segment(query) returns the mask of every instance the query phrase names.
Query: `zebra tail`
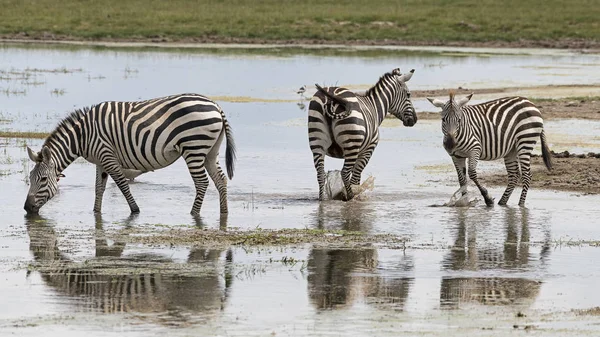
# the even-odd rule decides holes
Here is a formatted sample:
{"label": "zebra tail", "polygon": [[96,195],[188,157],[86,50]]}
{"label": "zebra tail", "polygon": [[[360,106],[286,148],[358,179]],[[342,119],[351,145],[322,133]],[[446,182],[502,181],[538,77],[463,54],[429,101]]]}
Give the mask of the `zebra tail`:
{"label": "zebra tail", "polygon": [[223,118],[223,122],[225,130],[226,142],[226,168],[228,176],[230,180],[233,178],[234,172],[234,166],[236,159],[236,148],[231,128],[222,110],[221,113]]}
{"label": "zebra tail", "polygon": [[552,162],[552,155],[550,150],[547,144],[546,138],[544,130],[543,129],[540,135],[542,150],[542,155],[544,163],[548,170],[552,170],[553,167]]}
{"label": "zebra tail", "polygon": [[318,84],[315,84],[316,87],[318,91],[322,93],[327,97],[337,103],[344,106],[347,110],[348,107],[348,103],[350,103],[345,99],[337,96],[330,93]]}

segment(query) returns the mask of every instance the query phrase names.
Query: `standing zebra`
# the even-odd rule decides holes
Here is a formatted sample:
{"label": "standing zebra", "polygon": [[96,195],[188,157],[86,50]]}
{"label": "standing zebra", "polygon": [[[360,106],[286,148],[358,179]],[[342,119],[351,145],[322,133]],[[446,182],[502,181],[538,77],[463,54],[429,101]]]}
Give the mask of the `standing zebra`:
{"label": "standing zebra", "polygon": [[443,143],[445,149],[451,157],[457,172],[460,186],[459,190],[453,194],[453,199],[459,192],[463,195],[467,194],[466,159],[469,159],[468,176],[476,184],[488,206],[493,206],[493,201],[487,191],[478,181],[476,169],[479,160],[489,161],[504,158],[508,176],[508,185],[498,204],[505,206],[521,176],[523,187],[519,203],[520,207],[524,205],[531,179],[530,164],[530,157],[538,137],[541,141],[543,160],[549,171],[552,167],[550,151],[547,145],[541,113],[533,103],[522,97],[508,97],[470,106],[466,106],[473,94],[467,96],[456,101],[453,93],[450,93],[447,103],[437,99],[427,98],[433,105],[442,109],[442,131],[444,136]]}
{"label": "standing zebra", "polygon": [[317,91],[310,101],[308,116],[308,135],[319,186],[319,200],[325,200],[325,178],[324,161],[325,155],[335,158],[344,158],[344,163],[341,173],[346,193],[346,199],[350,200],[355,196],[350,186],[360,184],[361,175],[379,141],[379,126],[389,112],[402,121],[405,126],[413,126],[417,121],[417,117],[410,99],[410,93],[405,82],[409,81],[415,69],[406,74],[401,74],[398,68],[381,76],[378,82],[363,95],[358,95],[345,88],[337,87],[322,88],[317,84]]}
{"label": "standing zebra", "polygon": [[126,172],[147,172],[166,167],[183,156],[195,185],[196,195],[191,212],[194,216],[199,214],[208,184],[206,170],[220,193],[220,213],[227,213],[227,182],[218,162],[219,147],[225,134],[226,140],[226,166],[229,179],[233,178],[235,155],[235,146],[231,129],[220,106],[206,97],[196,94],[182,94],[136,102],[104,102],[91,107],[77,110],[61,121],[44,143],[41,152],[35,153],[28,147],[29,156],[36,164],[30,174],[30,187],[24,207],[28,213],[36,213],[57,191],[57,183],[62,171],[76,159],[82,157],[96,165],[95,201],[93,210],[97,213],[101,212],[102,198],[109,175],[113,179],[125,197],[132,213],[138,213],[139,209],[130,191],[126,178]]}

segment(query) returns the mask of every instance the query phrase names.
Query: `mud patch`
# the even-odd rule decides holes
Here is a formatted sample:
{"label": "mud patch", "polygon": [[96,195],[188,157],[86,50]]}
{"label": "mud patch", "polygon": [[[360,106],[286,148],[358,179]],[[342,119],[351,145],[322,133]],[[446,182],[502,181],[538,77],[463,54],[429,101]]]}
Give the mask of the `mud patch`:
{"label": "mud patch", "polygon": [[[553,153],[553,169],[549,172],[544,165],[542,158],[538,156],[532,157],[531,165],[533,178],[532,177],[531,188],[536,188],[558,190],[582,192],[588,194],[600,194],[600,154],[592,153],[581,155],[574,155],[566,151],[558,154]],[[485,176],[482,178],[486,184],[504,186],[507,184],[506,172],[502,171],[490,176]]]}
{"label": "mud patch", "polygon": [[[555,99],[536,99],[532,97],[530,99],[536,104],[542,113],[543,119],[577,119],[600,120],[600,97],[571,97]],[[471,93],[480,94],[499,94],[506,93],[506,96],[512,95],[515,88],[492,89],[470,90],[459,88],[454,90],[459,94],[467,94]],[[446,95],[450,89],[442,89],[440,90],[413,91],[413,96],[418,97],[433,97]],[[419,113],[419,119],[440,119],[439,112],[433,111],[424,111]]]}

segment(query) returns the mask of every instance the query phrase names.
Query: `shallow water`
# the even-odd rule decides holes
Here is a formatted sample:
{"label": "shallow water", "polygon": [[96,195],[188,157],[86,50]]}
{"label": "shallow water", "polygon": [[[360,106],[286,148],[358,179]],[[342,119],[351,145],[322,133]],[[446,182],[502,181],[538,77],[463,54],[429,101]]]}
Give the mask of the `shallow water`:
{"label": "shallow water", "polygon": [[[49,131],[68,111],[108,100],[130,100],[145,99],[183,92],[196,92],[212,97],[220,97],[219,103],[245,97],[255,101],[274,100],[298,100],[297,89],[303,85],[308,85],[306,96],[310,97],[314,91],[313,84],[348,86],[353,89],[364,90],[373,85],[382,74],[399,66],[403,72],[416,68],[415,75],[408,84],[412,90],[448,88],[491,88],[570,84],[597,84],[600,77],[600,54],[546,53],[542,55],[462,53],[402,50],[382,52],[378,57],[358,57],[348,53],[339,56],[303,55],[253,55],[201,52],[140,51],[90,48],[36,48],[0,43],[0,120],[9,121],[2,128],[23,131]],[[223,105],[229,114],[248,112],[244,104]],[[417,110],[433,110],[429,103],[423,99],[414,101]],[[476,95],[473,102],[480,100]]]}
{"label": "shallow water", "polygon": [[[41,209],[41,218],[25,218],[22,207],[28,187],[25,182],[30,167],[24,145],[38,149],[43,140],[0,139],[0,262],[0,332],[22,335],[119,335],[132,336],[164,333],[170,335],[415,335],[495,335],[538,333],[558,336],[568,327],[578,334],[598,335],[597,316],[578,316],[571,310],[592,308],[600,303],[596,290],[600,270],[595,262],[600,257],[599,196],[530,189],[526,208],[517,208],[518,189],[506,207],[485,208],[482,201],[472,208],[429,207],[446,202],[457,187],[454,170],[441,144],[439,121],[423,120],[411,129],[386,120],[379,145],[362,177],[375,176],[375,187],[363,200],[346,203],[337,201],[318,203],[316,179],[307,140],[304,112],[293,103],[223,103],[238,145],[237,172],[229,184],[230,214],[226,221],[219,218],[217,194],[211,184],[203,205],[201,222],[188,215],[195,192],[183,161],[168,168],[140,176],[130,185],[142,214],[130,219],[128,206],[114,183],[109,182],[100,218],[92,215],[94,166],[80,160],[67,169],[58,195]],[[207,94],[283,98],[295,97],[294,89],[300,84],[324,77],[369,84],[394,65],[417,64],[412,90],[438,87],[423,64],[440,60],[450,63],[431,72],[451,83],[458,77],[447,70],[467,72],[470,65],[497,69],[500,82],[507,68],[541,62],[521,55],[466,56],[402,56],[371,59],[308,56],[276,57],[121,52],[106,50],[45,50],[43,60],[35,49],[4,48],[0,54],[11,68],[83,68],[83,72],[42,75],[47,84],[22,96],[0,96],[1,112],[10,120],[0,125],[2,130],[49,131],[68,109],[106,99],[144,98],[165,94],[157,78],[172,84],[168,92],[195,91]],[[190,226],[251,229],[313,228],[395,234],[408,240],[404,246],[384,248],[374,244],[348,249],[330,249],[309,244],[287,247],[231,247],[217,250],[204,247],[135,245],[119,243],[112,234],[130,227],[149,227],[158,230]],[[551,148],[600,152],[597,121],[555,120],[546,123]],[[557,64],[594,62],[594,55],[544,57]],[[480,164],[482,176],[504,166],[497,162]],[[532,68],[529,78],[519,75],[522,84],[544,82]],[[218,71],[224,75],[208,82],[193,75]],[[65,87],[65,95],[51,97],[48,88]],[[341,161],[327,160],[327,169],[340,169]],[[107,76],[102,80],[84,81],[86,74]],[[289,76],[264,76],[268,68]],[[503,188],[488,188],[499,199]],[[124,79],[124,68],[137,69]],[[583,75],[569,81],[587,81]]]}

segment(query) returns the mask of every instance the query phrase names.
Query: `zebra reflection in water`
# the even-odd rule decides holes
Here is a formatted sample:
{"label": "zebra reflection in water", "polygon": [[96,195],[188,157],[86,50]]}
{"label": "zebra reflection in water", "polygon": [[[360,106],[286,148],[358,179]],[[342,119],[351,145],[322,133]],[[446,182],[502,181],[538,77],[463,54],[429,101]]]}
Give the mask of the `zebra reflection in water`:
{"label": "zebra reflection in water", "polygon": [[[404,275],[391,277],[381,274],[380,267],[379,250],[372,246],[355,249],[327,249],[314,247],[310,250],[307,261],[308,278],[308,294],[311,304],[318,310],[346,308],[357,302],[365,302],[378,308],[390,310],[403,310],[405,303],[414,280],[413,274],[414,266],[413,255],[394,250],[394,257],[392,261],[386,261],[386,268],[397,274]],[[340,210],[332,209],[331,204],[325,206],[321,203],[314,215],[315,227],[320,229],[370,232],[373,226],[372,222],[375,218],[369,203],[342,203]],[[329,222],[336,217],[339,221]]]}
{"label": "zebra reflection in water", "polygon": [[[542,228],[544,237],[538,254],[533,253],[530,241],[529,214],[526,208],[517,209],[509,208],[506,212],[506,228],[504,240],[500,241],[485,237],[483,233],[477,233],[477,228],[475,223],[466,224],[467,216],[464,210],[459,210],[459,222],[455,241],[453,246],[445,257],[443,263],[443,268],[453,273],[464,271],[480,271],[484,270],[504,275],[510,272],[517,275],[521,273],[533,272],[537,275],[544,269],[550,253],[550,234],[549,229]],[[502,305],[511,305],[528,306],[534,302],[540,291],[543,282],[537,279],[512,275],[513,277],[496,276],[488,277],[443,277],[441,283],[440,301],[442,308],[453,309],[465,304]],[[491,233],[497,233],[491,228],[485,228]],[[488,223],[483,220],[476,223]]]}
{"label": "zebra reflection in water", "polygon": [[[185,324],[188,320],[193,319],[191,315],[182,315],[181,312],[207,314],[220,312],[225,307],[233,278],[228,272],[229,268],[222,268],[222,263],[232,263],[232,252],[213,249],[191,248],[187,262],[206,266],[207,270],[196,276],[166,274],[157,272],[138,273],[130,266],[147,264],[164,267],[174,264],[170,258],[151,253],[123,256],[125,244],[119,242],[109,246],[103,234],[103,223],[99,215],[96,221],[95,256],[82,263],[75,262],[60,250],[58,243],[59,239],[52,225],[45,219],[39,216],[27,217],[26,225],[30,240],[30,248],[42,279],[46,285],[55,290],[59,295],[68,297],[73,300],[66,302],[75,306],[78,310],[109,313],[161,313],[160,318],[166,324]],[[112,268],[111,273],[103,273],[98,269],[94,269],[93,265],[106,267],[107,263]]]}

